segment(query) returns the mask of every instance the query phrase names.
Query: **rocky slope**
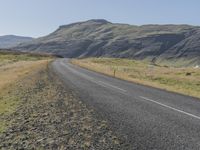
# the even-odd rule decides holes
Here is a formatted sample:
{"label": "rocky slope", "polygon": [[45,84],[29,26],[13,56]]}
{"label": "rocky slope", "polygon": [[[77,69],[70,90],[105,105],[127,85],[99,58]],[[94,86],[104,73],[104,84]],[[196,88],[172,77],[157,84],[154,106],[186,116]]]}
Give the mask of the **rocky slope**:
{"label": "rocky slope", "polygon": [[30,37],[26,37],[11,35],[6,35],[4,36],[0,36],[0,48],[10,48],[16,46],[21,43],[27,42],[31,40],[32,40],[34,39]]}
{"label": "rocky slope", "polygon": [[21,50],[31,51],[48,52],[58,54],[64,57],[92,57],[90,56],[98,57],[102,56],[107,57],[134,58],[135,59],[147,59],[153,61],[161,62],[170,60],[182,62],[186,65],[195,65],[200,64],[200,27],[196,26],[182,25],[150,25],[136,26],[124,24],[117,24],[109,22],[105,20],[90,20],[85,22],[80,22],[67,25],[61,26],[54,32],[46,36],[18,46],[14,49]]}

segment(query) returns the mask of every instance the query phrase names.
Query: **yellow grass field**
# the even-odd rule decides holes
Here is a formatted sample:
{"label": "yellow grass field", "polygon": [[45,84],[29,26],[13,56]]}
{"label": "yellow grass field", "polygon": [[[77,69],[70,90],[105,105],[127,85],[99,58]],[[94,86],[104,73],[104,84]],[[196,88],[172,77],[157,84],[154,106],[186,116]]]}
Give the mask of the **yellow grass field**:
{"label": "yellow grass field", "polygon": [[[46,68],[51,58],[48,57],[30,56],[26,54],[19,55],[11,54],[5,54],[0,53],[0,117],[7,115],[13,112],[17,107],[21,100],[16,96],[14,96],[9,92],[17,89],[16,84],[18,82],[20,82],[20,80],[38,71],[43,70]],[[5,127],[5,122],[1,121],[0,124],[0,133]]]}
{"label": "yellow grass field", "polygon": [[200,98],[200,69],[188,68],[190,67],[184,68],[179,68],[163,66],[159,66],[154,64],[151,64],[147,63],[149,62],[124,59],[114,58],[88,58],[86,59],[74,59],[73,58],[72,63],[79,66],[102,73],[122,79],[138,83],[171,91]]}
{"label": "yellow grass field", "polygon": [[21,61],[14,63],[9,64],[1,66],[0,69],[0,91],[1,91],[7,87],[10,84],[29,74],[29,73],[41,68],[47,65],[47,60],[40,60],[38,61]]}

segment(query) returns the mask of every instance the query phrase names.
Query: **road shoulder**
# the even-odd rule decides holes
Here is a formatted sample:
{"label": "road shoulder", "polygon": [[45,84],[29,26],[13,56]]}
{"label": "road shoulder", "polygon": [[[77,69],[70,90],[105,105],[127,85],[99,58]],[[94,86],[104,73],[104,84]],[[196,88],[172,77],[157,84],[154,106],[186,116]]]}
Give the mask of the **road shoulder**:
{"label": "road shoulder", "polygon": [[23,79],[16,84],[15,90],[9,91],[12,96],[19,96],[20,100],[22,101],[16,111],[8,115],[1,117],[1,120],[6,120],[8,126],[6,130],[0,134],[0,149],[18,149],[22,148],[29,149],[33,148],[42,149],[124,149],[123,140],[117,137],[110,129],[106,121],[97,118],[95,112],[92,110],[87,108],[74,94],[74,92],[65,87],[53,72],[48,69],[46,70],[41,70]]}

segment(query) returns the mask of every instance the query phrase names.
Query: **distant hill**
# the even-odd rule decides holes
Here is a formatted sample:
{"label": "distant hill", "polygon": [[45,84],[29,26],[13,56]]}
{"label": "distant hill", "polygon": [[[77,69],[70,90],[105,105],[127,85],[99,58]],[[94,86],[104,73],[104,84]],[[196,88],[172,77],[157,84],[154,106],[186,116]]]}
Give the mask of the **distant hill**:
{"label": "distant hill", "polygon": [[118,24],[109,22],[105,20],[90,20],[85,22],[80,22],[67,25],[60,26],[56,31],[44,37],[33,40],[29,42],[18,45],[15,49],[20,50],[32,51],[47,52],[58,54],[64,57],[102,57],[100,56],[109,57],[116,57],[125,58],[144,59],[149,60],[155,62],[173,62],[179,63],[182,65],[195,65],[200,64],[200,27],[196,26],[182,25],[147,25],[137,26],[125,24]]}
{"label": "distant hill", "polygon": [[32,40],[34,39],[30,37],[26,37],[11,35],[7,35],[3,36],[0,36],[0,48],[10,48],[16,46],[21,43],[27,42]]}

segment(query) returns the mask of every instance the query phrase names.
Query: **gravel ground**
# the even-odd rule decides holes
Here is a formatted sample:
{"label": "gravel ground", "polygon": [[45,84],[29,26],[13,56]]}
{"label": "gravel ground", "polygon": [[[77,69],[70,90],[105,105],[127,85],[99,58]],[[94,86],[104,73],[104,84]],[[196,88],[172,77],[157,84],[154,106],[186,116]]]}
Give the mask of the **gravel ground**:
{"label": "gravel ground", "polygon": [[61,81],[51,72],[47,70],[35,73],[21,81],[17,82],[16,87],[11,90],[8,94],[18,97],[22,101],[20,105],[14,113],[0,116],[0,119],[5,120],[8,124],[7,130],[0,134],[0,149],[67,149],[74,150],[89,149],[93,150],[104,149],[125,149],[124,142],[113,133],[109,127],[106,121],[99,119],[93,110],[88,109],[76,96],[73,92],[63,86]]}

